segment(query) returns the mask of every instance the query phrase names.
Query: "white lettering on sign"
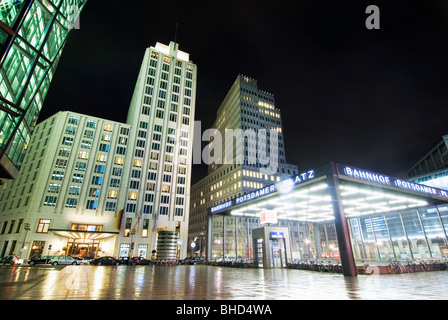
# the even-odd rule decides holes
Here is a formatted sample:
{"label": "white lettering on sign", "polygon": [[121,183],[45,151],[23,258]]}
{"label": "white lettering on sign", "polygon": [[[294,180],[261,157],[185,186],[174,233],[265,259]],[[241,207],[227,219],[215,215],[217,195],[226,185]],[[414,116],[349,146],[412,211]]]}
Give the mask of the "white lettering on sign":
{"label": "white lettering on sign", "polygon": [[232,202],[230,201],[223,203],[211,208],[211,212],[213,213],[213,212],[228,208],[231,206],[232,206]]}
{"label": "white lettering on sign", "polygon": [[344,169],[344,174],[351,177],[367,181],[379,183],[381,184],[394,186],[403,189],[414,191],[431,195],[442,196],[440,197],[448,198],[448,191],[439,189],[429,186],[419,184],[399,179],[388,177],[390,176],[370,172],[368,171],[357,169],[346,166]]}
{"label": "white lettering on sign", "polygon": [[437,195],[437,192],[435,188],[427,186],[417,184],[410,182],[397,179],[395,181],[395,185],[398,187],[410,190],[426,193],[430,194]]}
{"label": "white lettering on sign", "polygon": [[384,175],[373,173],[366,171],[356,169],[349,167],[345,167],[344,170],[345,174],[352,177],[368,181],[375,182],[383,184],[391,185],[390,178],[390,177]]}
{"label": "white lettering on sign", "polygon": [[311,170],[300,174],[294,177],[279,183],[278,186],[274,185],[267,186],[263,188],[244,195],[236,198],[236,199],[215,206],[210,209],[211,213],[214,213],[230,207],[236,205],[244,203],[248,201],[256,199],[272,193],[278,191],[278,187],[288,187],[291,185],[296,185],[315,178],[315,171]]}

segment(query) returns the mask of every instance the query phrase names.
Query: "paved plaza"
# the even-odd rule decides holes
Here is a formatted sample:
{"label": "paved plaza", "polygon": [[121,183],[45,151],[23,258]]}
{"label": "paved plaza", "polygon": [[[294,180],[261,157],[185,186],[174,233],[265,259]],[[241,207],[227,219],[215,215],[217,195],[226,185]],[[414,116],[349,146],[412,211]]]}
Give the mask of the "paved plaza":
{"label": "paved plaza", "polygon": [[360,276],[353,278],[335,274],[286,269],[247,269],[218,267],[202,265],[156,266],[93,266],[89,265],[73,266],[48,266],[44,265],[24,266],[0,266],[0,300],[7,300],[267,300],[415,300],[448,300],[448,272],[442,271],[421,273]]}

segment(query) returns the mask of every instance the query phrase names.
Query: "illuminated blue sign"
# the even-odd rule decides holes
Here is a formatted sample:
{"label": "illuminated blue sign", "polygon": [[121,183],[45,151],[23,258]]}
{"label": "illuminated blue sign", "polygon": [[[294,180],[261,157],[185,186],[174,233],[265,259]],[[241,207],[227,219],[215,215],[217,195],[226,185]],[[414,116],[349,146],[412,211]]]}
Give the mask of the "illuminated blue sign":
{"label": "illuminated blue sign", "polygon": [[232,201],[228,201],[228,202],[223,203],[211,208],[211,212],[213,213],[217,211],[221,211],[220,210],[228,208],[232,206]]}
{"label": "illuminated blue sign", "polygon": [[439,189],[429,186],[419,184],[395,178],[390,177],[386,175],[380,174],[375,173],[364,170],[353,168],[348,166],[344,166],[342,172],[345,175],[354,178],[366,181],[378,183],[380,184],[394,186],[399,188],[432,195],[448,198],[448,191]]}
{"label": "illuminated blue sign", "polygon": [[271,232],[270,234],[270,238],[273,239],[284,239],[285,237],[283,232]]}
{"label": "illuminated blue sign", "polygon": [[271,185],[252,192],[236,198],[236,199],[226,202],[210,208],[210,212],[213,213],[229,208],[235,205],[239,205],[248,201],[260,198],[278,191],[281,192],[286,189],[289,189],[294,186],[302,183],[306,181],[313,180],[315,177],[315,170],[311,170],[300,174],[292,178],[282,181],[275,185]]}

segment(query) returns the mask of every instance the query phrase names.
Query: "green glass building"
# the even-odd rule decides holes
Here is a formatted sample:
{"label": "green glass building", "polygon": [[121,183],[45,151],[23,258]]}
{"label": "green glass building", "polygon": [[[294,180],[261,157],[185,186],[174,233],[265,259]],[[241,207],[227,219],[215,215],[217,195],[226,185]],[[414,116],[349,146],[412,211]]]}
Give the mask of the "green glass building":
{"label": "green glass building", "polygon": [[88,0],[0,0],[0,124],[0,178],[16,179],[29,143],[60,57],[70,31],[79,27],[79,15]]}

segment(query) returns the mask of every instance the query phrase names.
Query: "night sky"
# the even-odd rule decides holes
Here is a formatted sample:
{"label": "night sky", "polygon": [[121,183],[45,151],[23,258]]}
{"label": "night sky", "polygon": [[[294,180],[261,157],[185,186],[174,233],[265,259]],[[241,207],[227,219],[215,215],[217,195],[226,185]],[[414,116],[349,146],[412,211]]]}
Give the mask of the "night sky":
{"label": "night sky", "polygon": [[[328,1],[308,0],[263,2],[259,1],[208,1],[206,5],[191,1],[109,1],[89,0],[81,16],[80,29],[71,33],[40,117],[40,122],[58,111],[69,110],[121,122],[125,121],[145,49],[159,42],[166,44],[174,40],[176,27],[178,22],[177,42],[198,67],[198,81],[196,119],[202,121],[202,130],[212,127],[218,109],[239,73],[257,79],[259,89],[275,94],[276,107],[281,109],[287,161],[298,165],[300,170],[306,170],[330,161],[338,162],[405,179],[408,169],[448,133],[448,4],[446,0],[396,1]],[[376,4],[381,11],[380,30],[368,30],[365,25],[367,5]],[[199,180],[204,174],[203,166],[193,165],[193,181]]]}

